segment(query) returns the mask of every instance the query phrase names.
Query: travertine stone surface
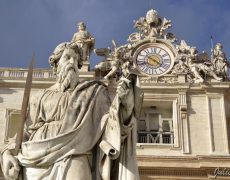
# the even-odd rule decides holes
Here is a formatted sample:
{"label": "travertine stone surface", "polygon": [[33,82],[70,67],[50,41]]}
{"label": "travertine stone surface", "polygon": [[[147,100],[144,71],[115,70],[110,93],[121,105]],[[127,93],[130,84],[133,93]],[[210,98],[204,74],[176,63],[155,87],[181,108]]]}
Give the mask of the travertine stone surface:
{"label": "travertine stone surface", "polygon": [[190,131],[190,136],[191,150],[192,154],[209,154],[210,152],[210,142],[209,129],[208,110],[206,96],[204,95],[191,95],[188,100],[189,101],[188,106],[188,115]]}
{"label": "travertine stone surface", "polygon": [[213,153],[216,154],[224,154],[228,153],[228,148],[226,148],[228,141],[226,138],[226,120],[224,116],[224,109],[223,111],[224,104],[223,99],[224,98],[216,96],[218,97],[209,97],[210,109],[210,116],[212,124],[212,128],[213,128],[212,132],[213,140]]}

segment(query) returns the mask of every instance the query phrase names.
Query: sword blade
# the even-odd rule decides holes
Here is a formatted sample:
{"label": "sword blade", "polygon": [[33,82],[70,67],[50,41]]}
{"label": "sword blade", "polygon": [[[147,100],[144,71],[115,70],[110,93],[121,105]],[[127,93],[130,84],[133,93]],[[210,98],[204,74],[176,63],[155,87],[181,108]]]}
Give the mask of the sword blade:
{"label": "sword blade", "polygon": [[32,85],[33,71],[33,67],[35,62],[35,58],[33,54],[33,56],[30,65],[28,69],[28,74],[26,80],[25,86],[23,99],[21,109],[21,123],[20,123],[18,132],[17,137],[16,144],[15,153],[18,154],[23,138],[24,126],[26,118],[28,105],[29,101],[30,94]]}

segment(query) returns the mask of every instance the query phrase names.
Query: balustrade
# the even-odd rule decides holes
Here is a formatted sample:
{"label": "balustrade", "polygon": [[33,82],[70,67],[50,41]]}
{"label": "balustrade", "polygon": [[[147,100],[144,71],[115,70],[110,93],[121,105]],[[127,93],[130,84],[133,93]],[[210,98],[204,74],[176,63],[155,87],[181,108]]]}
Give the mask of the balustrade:
{"label": "balustrade", "polygon": [[174,135],[173,132],[154,132],[148,131],[150,132],[146,131],[139,131],[138,134],[138,143],[148,143],[165,144],[173,144]]}
{"label": "balustrade", "polygon": [[[12,79],[17,78],[26,78],[28,73],[27,71],[29,70],[25,69],[6,69],[2,68],[1,70],[0,68],[0,78],[14,78]],[[55,77],[55,76],[51,70],[43,69],[45,70],[38,69],[34,69],[33,76],[33,78],[38,79],[45,79],[49,78],[50,79],[54,79]]]}

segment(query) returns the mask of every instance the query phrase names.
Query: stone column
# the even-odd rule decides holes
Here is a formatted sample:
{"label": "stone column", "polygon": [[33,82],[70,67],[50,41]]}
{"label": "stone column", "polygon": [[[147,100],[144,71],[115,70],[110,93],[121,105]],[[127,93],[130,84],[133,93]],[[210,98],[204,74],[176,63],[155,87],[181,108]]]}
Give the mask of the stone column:
{"label": "stone column", "polygon": [[179,108],[180,120],[182,127],[182,143],[183,153],[185,154],[189,154],[190,152],[190,147],[189,130],[188,124],[187,109],[187,99],[186,90],[180,90],[178,91],[179,95]]}

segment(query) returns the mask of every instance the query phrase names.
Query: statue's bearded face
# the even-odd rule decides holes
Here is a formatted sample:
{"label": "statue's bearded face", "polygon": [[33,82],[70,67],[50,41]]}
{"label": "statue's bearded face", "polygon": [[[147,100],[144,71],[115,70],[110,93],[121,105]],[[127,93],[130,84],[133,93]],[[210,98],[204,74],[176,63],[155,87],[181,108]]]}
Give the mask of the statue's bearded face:
{"label": "statue's bearded face", "polygon": [[66,48],[63,53],[59,61],[57,67],[57,82],[59,86],[59,90],[63,92],[69,90],[73,90],[75,87],[77,83],[79,78],[78,69],[78,64],[79,56],[74,50],[70,48]]}

